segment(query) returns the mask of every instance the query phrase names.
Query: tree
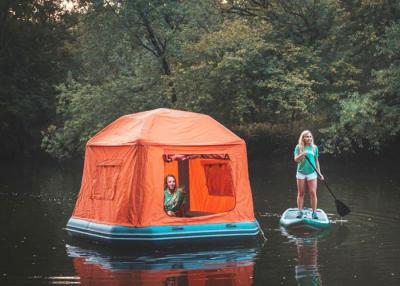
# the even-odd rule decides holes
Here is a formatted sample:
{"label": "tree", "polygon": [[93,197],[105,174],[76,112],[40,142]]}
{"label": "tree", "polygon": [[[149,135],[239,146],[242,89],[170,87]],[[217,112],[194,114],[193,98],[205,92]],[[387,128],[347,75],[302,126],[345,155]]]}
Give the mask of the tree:
{"label": "tree", "polygon": [[239,1],[235,0],[230,0],[226,1],[221,1],[221,8],[224,12],[239,15],[242,17],[260,19],[271,24],[275,33],[282,38],[288,38],[299,44],[310,46],[318,45],[320,41],[330,36],[331,29],[334,25],[335,13],[337,12],[335,8],[335,1],[305,0],[279,0],[265,1],[243,0]]}
{"label": "tree", "polygon": [[0,110],[0,130],[2,139],[0,145],[2,156],[11,158],[26,155],[37,149],[40,143],[40,129],[47,124],[53,113],[55,98],[55,90],[53,85],[61,81],[65,73],[65,69],[69,62],[69,55],[64,52],[63,47],[64,41],[69,37],[64,20],[69,16],[63,9],[61,0],[57,1],[38,1],[33,0],[17,1],[4,0],[0,2]]}
{"label": "tree", "polygon": [[[261,142],[268,138],[287,141],[302,129],[313,129],[317,136],[323,134],[325,151],[330,152],[355,151],[361,148],[378,150],[398,137],[398,99],[397,41],[399,6],[398,1],[388,0],[335,1],[331,0],[213,1],[143,1],[91,1],[75,26],[70,29],[75,41],[66,41],[65,50],[74,57],[75,66],[67,71],[69,75],[58,88],[58,117],[44,134],[43,148],[60,159],[82,152],[84,143],[92,135],[120,115],[158,107],[170,107],[210,114],[234,130],[238,130],[245,139],[256,138]],[[383,125],[382,120],[395,123]]]}
{"label": "tree", "polygon": [[337,115],[338,119],[328,128],[322,130],[326,135],[327,138],[325,143],[327,151],[331,152],[354,151],[364,148],[377,153],[399,138],[400,130],[400,98],[399,94],[400,86],[400,53],[398,48],[400,45],[400,23],[392,23],[392,25],[388,26],[377,44],[378,48],[377,53],[377,57],[384,60],[378,65],[386,65],[379,69],[372,71],[368,91],[362,94],[358,93],[354,93],[341,102]]}
{"label": "tree", "polygon": [[148,1],[93,1],[88,7],[87,11],[81,15],[80,20],[74,28],[76,40],[69,48],[79,66],[71,71],[69,79],[63,84],[58,86],[59,93],[57,106],[58,118],[43,134],[42,146],[48,153],[60,159],[82,154],[85,142],[94,134],[121,115],[153,108],[173,106],[177,100],[172,74],[174,64],[179,61],[181,47],[185,41],[190,41],[196,38],[193,31],[204,30],[212,16],[203,17],[206,10],[199,9],[210,2]]}
{"label": "tree", "polygon": [[310,108],[316,99],[316,95],[313,91],[313,84],[310,80],[310,74],[317,73],[313,52],[297,45],[289,40],[277,41],[274,37],[271,27],[265,24],[261,26],[241,20],[227,21],[223,24],[220,30],[207,34],[198,42],[186,47],[184,59],[176,68],[175,79],[177,83],[178,98],[186,97],[181,106],[185,108],[210,114],[230,126],[264,122],[272,124],[282,124],[291,126],[290,122],[303,119],[312,115]]}

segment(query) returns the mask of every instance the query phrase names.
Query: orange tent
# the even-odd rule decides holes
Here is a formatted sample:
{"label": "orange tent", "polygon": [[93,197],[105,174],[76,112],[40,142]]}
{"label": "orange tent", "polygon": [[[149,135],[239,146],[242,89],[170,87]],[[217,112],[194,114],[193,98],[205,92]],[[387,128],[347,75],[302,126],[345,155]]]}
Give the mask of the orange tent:
{"label": "orange tent", "polygon": [[[255,221],[251,191],[248,176],[246,146],[243,140],[215,120],[206,115],[162,108],[123,116],[106,127],[87,142],[81,190],[72,217],[102,224],[139,227],[172,225],[243,222]],[[184,186],[185,194],[185,211],[183,216],[179,217],[168,216],[164,210],[164,179],[167,174],[174,174],[180,186]]]}

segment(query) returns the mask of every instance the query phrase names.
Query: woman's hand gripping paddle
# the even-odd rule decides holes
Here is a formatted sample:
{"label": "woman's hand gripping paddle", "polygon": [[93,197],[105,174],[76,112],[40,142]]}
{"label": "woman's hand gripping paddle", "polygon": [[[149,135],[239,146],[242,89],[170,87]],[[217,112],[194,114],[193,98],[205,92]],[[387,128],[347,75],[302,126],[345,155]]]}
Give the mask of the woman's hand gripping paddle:
{"label": "woman's hand gripping paddle", "polygon": [[[332,191],[329,187],[325,180],[322,180],[322,181],[334,199],[335,200],[335,204],[337,211],[338,214],[342,217],[343,217],[350,213],[351,211],[349,207],[341,201],[336,198]],[[312,167],[314,171],[318,174],[319,177],[321,177],[321,175],[314,166],[309,158],[308,158],[306,154],[305,157],[306,159]]]}

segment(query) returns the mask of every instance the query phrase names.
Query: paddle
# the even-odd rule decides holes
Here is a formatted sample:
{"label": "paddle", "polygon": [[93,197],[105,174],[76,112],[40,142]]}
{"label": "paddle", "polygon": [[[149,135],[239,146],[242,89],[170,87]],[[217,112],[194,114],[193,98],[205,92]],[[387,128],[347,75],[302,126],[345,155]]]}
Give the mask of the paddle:
{"label": "paddle", "polygon": [[[342,217],[343,217],[350,213],[350,208],[341,201],[336,198],[336,197],[324,179],[322,181],[334,199],[335,200],[335,204],[338,214]],[[318,175],[321,179],[321,175],[314,166],[309,158],[308,158],[306,154],[305,157],[314,170]]]}

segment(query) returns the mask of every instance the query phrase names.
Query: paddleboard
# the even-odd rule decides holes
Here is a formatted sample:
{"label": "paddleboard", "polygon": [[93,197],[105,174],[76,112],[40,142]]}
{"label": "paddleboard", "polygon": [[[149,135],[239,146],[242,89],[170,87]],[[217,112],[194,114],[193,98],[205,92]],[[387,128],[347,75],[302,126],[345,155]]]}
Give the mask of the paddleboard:
{"label": "paddleboard", "polygon": [[306,207],[303,211],[303,215],[301,218],[297,218],[298,212],[299,212],[298,208],[288,208],[282,215],[280,219],[280,224],[285,227],[289,229],[317,230],[325,229],[330,227],[330,222],[328,217],[326,213],[321,209],[316,210],[319,219],[312,219],[312,209]]}

